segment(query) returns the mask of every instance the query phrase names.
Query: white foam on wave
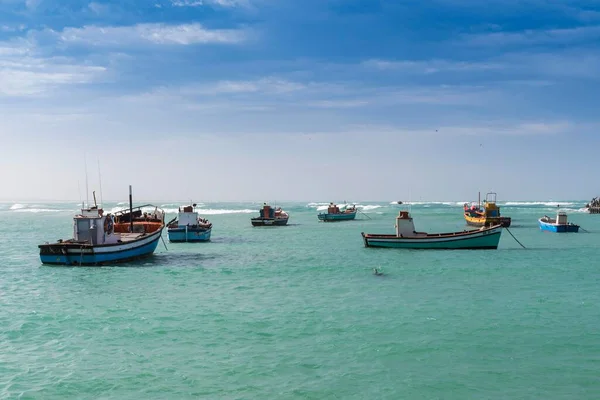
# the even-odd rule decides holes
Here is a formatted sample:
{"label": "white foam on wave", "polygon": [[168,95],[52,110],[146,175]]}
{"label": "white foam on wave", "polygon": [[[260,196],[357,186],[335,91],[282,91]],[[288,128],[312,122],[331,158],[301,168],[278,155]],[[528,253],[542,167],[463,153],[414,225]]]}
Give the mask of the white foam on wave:
{"label": "white foam on wave", "polygon": [[464,204],[469,202],[457,202],[451,201],[453,202],[431,201],[416,201],[414,202],[406,202],[401,205],[418,205],[429,206],[436,205],[457,206],[461,206],[461,208]]}
{"label": "white foam on wave", "polygon": [[199,214],[210,215],[231,214],[236,214],[241,213],[245,214],[252,213],[257,213],[257,210],[243,209],[202,209],[198,210]]}
{"label": "white foam on wave", "polygon": [[17,204],[13,204],[10,208],[10,210],[17,210],[25,208],[26,206],[22,204],[16,203]]}
{"label": "white foam on wave", "polygon": [[43,208],[23,208],[21,209],[15,209],[12,211],[17,212],[25,212],[34,213],[51,212],[68,211],[66,210],[51,209]]}
{"label": "white foam on wave", "polygon": [[380,208],[383,206],[379,205],[356,205],[357,208],[361,208],[364,211],[368,211]]}
{"label": "white foam on wave", "polygon": [[561,206],[571,206],[575,204],[572,202],[549,201],[544,202],[542,201],[524,202],[512,201],[508,201],[510,202],[505,202],[504,205],[509,206],[553,206],[555,207],[560,205]]}
{"label": "white foam on wave", "polygon": [[324,209],[321,207],[325,207],[325,210],[330,203],[328,202],[311,202],[306,205],[307,208],[309,208]]}

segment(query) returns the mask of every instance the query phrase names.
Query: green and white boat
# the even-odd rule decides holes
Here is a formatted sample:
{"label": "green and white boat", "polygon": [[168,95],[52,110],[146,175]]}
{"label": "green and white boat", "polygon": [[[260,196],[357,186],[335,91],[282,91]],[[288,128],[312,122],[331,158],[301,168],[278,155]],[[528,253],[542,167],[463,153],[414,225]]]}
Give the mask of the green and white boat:
{"label": "green and white boat", "polygon": [[365,247],[401,248],[410,249],[497,249],[502,231],[502,226],[498,225],[472,230],[467,230],[459,232],[443,233],[434,233],[416,232],[414,226],[413,220],[408,211],[401,211],[396,218],[396,234],[371,234],[361,233]]}

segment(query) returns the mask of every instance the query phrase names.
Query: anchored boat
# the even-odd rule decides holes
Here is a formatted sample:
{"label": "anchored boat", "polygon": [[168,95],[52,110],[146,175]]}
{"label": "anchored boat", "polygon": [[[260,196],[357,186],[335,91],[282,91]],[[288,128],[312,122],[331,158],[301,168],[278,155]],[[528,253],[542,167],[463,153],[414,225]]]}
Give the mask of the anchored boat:
{"label": "anchored boat", "polygon": [[361,233],[365,247],[403,248],[406,249],[497,249],[502,231],[502,225],[497,225],[489,227],[485,227],[475,230],[466,230],[461,232],[441,233],[434,233],[416,232],[414,226],[413,218],[410,216],[408,211],[401,211],[396,218],[396,234],[371,234]]}
{"label": "anchored boat", "polygon": [[191,204],[193,205],[183,207],[183,210],[179,207],[177,219],[170,223],[167,228],[168,233],[168,237],[171,242],[194,242],[209,241],[211,236],[212,224],[207,220],[203,218],[200,218],[198,212],[195,211],[196,204]]}
{"label": "anchored boat", "polygon": [[[164,211],[150,204],[137,207],[132,207],[131,185],[130,188],[130,209],[104,214],[104,210],[97,206],[94,193],[94,206],[87,208],[82,207],[81,212],[74,217],[74,236],[70,239],[39,245],[41,262],[45,264],[70,265],[95,265],[122,262],[151,255],[155,250],[164,228]],[[142,212],[142,209],[154,208],[152,212]]]}
{"label": "anchored boat", "polygon": [[289,218],[289,214],[281,209],[281,206],[275,209],[265,203],[260,211],[260,217],[251,218],[251,222],[253,226],[282,226],[287,225]]}
{"label": "anchored boat", "polygon": [[464,204],[464,217],[468,225],[477,226],[485,226],[485,227],[497,225],[501,225],[504,227],[510,227],[512,218],[501,216],[499,208],[496,203],[496,193],[491,192],[486,194],[486,198],[484,201],[484,206],[482,209],[480,199],[478,202],[471,205],[467,203]]}
{"label": "anchored boat", "polygon": [[567,221],[567,215],[565,211],[561,211],[557,213],[556,219],[545,216],[539,219],[539,226],[542,231],[546,231],[558,233],[572,232],[575,233],[579,231],[580,226]]}
{"label": "anchored boat", "polygon": [[341,210],[336,204],[330,203],[328,207],[327,213],[319,213],[317,218],[321,221],[328,222],[354,220],[358,211],[354,205],[345,207]]}

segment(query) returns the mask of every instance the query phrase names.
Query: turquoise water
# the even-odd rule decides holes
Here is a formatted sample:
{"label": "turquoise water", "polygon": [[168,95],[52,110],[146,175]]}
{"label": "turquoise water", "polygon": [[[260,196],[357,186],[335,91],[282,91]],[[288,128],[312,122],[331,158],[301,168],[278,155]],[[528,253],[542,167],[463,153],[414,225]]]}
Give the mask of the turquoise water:
{"label": "turquoise water", "polygon": [[[600,216],[580,213],[585,201],[563,203],[571,220],[592,233],[566,234],[541,233],[536,218],[557,211],[554,203],[501,203],[502,213],[513,217],[512,233],[528,248],[524,250],[504,231],[497,251],[421,251],[363,248],[360,232],[393,233],[394,218],[400,207],[383,202],[362,202],[357,220],[339,223],[318,223],[316,204],[281,203],[290,214],[290,226],[279,228],[251,228],[249,218],[258,214],[259,204],[220,203],[203,205],[214,228],[211,243],[162,245],[152,258],[120,267],[52,267],[40,265],[37,244],[71,236],[71,218],[77,207],[75,203],[0,204],[0,266],[0,398],[63,399],[190,399],[600,399],[600,282],[599,267]],[[424,203],[411,206],[417,230],[448,231],[465,229],[460,203]],[[372,268],[380,268],[385,275],[373,276]],[[166,210],[175,211],[177,204],[164,204]]]}

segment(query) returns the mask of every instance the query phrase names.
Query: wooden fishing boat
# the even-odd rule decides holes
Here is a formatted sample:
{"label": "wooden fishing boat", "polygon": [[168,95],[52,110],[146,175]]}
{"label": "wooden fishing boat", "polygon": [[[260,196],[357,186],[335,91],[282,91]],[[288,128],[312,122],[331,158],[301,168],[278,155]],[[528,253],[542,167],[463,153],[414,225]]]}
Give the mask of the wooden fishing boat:
{"label": "wooden fishing boat", "polygon": [[357,213],[357,209],[354,205],[346,207],[340,210],[340,207],[333,203],[330,203],[328,207],[327,213],[319,213],[317,218],[321,221],[327,222],[346,221],[355,219]]}
{"label": "wooden fishing boat", "polygon": [[287,225],[289,218],[289,214],[281,209],[281,206],[275,209],[265,203],[260,211],[260,216],[252,218],[251,219],[252,226],[282,226]]}
{"label": "wooden fishing boat", "polygon": [[413,218],[409,215],[408,211],[401,211],[396,218],[396,234],[371,234],[361,233],[365,247],[399,248],[410,249],[497,249],[502,231],[502,226],[498,225],[472,230],[466,230],[461,232],[441,233],[434,233],[416,232],[414,226]]}
{"label": "wooden fishing boat", "polygon": [[557,213],[556,219],[545,216],[539,219],[539,226],[542,231],[546,231],[550,232],[559,233],[571,232],[575,233],[579,231],[580,226],[575,224],[567,222],[567,215],[565,211],[561,211]]}
{"label": "wooden fishing boat", "polygon": [[[38,246],[40,250],[40,258],[43,264],[70,265],[96,265],[123,262],[151,255],[155,250],[165,225],[164,220],[164,211],[149,204],[133,208],[132,202],[131,187],[129,197],[130,203],[129,209],[106,214],[96,203],[94,194],[94,206],[88,208],[82,207],[81,212],[74,217],[74,238],[66,240],[59,240],[55,243],[46,243]],[[142,209],[149,209],[153,211],[143,213]]]}
{"label": "wooden fishing boat", "polygon": [[198,212],[195,211],[196,203],[179,209],[177,219],[167,226],[168,237],[171,242],[201,242],[210,240],[212,225],[208,220],[200,217]]}
{"label": "wooden fishing boat", "polygon": [[464,217],[468,225],[475,226],[482,226],[486,227],[490,226],[501,225],[504,227],[510,227],[511,223],[511,218],[509,217],[501,216],[499,208],[496,203],[496,193],[491,192],[486,194],[486,198],[484,201],[484,206],[482,209],[480,198],[477,203],[470,205],[467,203],[464,204]]}

